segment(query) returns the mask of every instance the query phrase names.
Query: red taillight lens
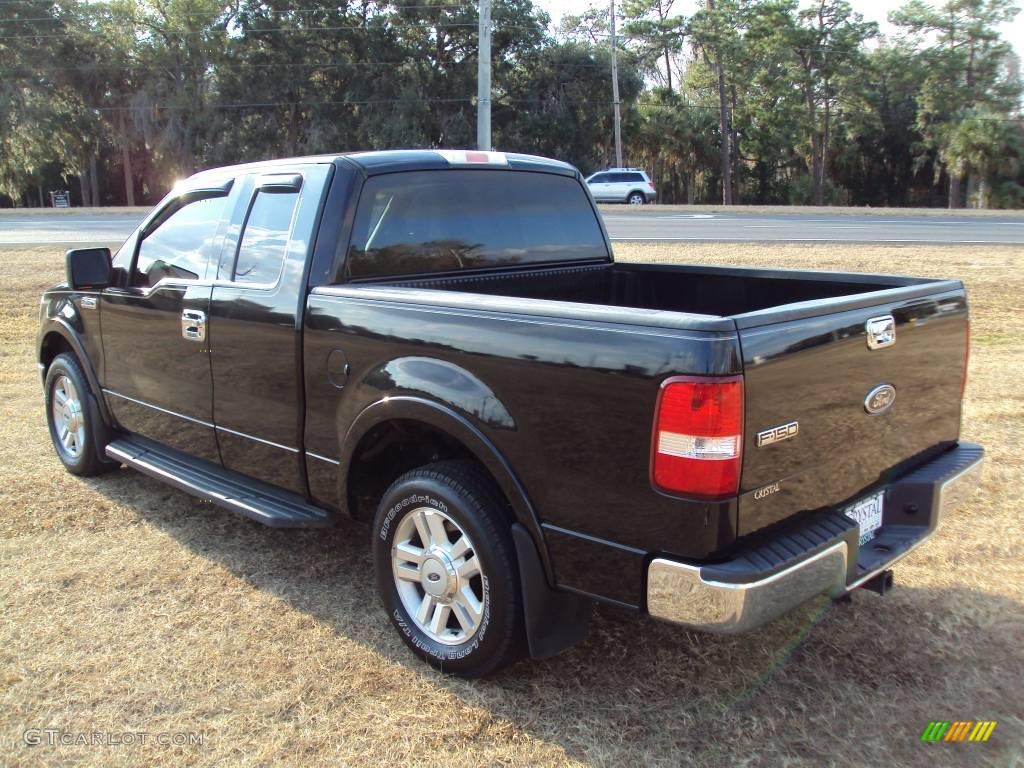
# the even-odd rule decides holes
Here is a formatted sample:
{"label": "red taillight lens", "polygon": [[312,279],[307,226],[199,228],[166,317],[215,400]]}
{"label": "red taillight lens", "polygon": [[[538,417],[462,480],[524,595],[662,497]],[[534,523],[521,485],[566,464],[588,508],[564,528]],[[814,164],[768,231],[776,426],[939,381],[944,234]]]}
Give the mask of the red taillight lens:
{"label": "red taillight lens", "polygon": [[656,190],[655,185],[653,181],[649,181],[649,186],[651,189],[652,190]]}
{"label": "red taillight lens", "polygon": [[674,494],[703,498],[716,498],[737,495],[739,485],[741,462],[743,415],[743,377],[674,377],[663,382],[656,410],[652,446],[652,480],[658,489]]}

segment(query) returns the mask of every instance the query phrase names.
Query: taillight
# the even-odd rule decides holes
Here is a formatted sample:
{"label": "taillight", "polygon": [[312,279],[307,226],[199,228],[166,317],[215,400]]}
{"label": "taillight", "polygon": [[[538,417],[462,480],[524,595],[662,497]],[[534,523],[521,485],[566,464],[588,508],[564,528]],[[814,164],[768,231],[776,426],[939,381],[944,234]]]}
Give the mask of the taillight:
{"label": "taillight", "polygon": [[965,392],[968,376],[968,370],[970,355],[970,322],[968,318],[966,325],[966,332],[965,349],[963,361],[963,365],[961,391],[961,400],[963,399]]}
{"label": "taillight", "polygon": [[718,498],[736,495],[739,487],[741,463],[743,412],[743,380],[741,376],[729,377],[673,377],[663,383],[656,407],[652,445],[651,473],[654,485],[659,489],[673,494],[702,498]]}
{"label": "taillight", "polygon": [[649,186],[651,190],[655,190],[656,189],[655,185],[653,181],[649,181]]}

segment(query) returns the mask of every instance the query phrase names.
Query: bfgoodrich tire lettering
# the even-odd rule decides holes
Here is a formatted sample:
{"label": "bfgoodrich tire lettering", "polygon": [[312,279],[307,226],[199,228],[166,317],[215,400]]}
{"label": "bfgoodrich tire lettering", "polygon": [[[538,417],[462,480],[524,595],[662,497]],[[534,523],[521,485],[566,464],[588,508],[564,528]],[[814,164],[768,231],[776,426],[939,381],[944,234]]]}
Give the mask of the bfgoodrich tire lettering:
{"label": "bfgoodrich tire lettering", "polygon": [[487,473],[471,462],[450,461],[437,463],[404,474],[393,483],[381,500],[373,527],[373,555],[378,591],[390,618],[402,638],[413,651],[440,670],[471,678],[488,674],[521,658],[526,646],[519,581],[509,524],[501,497]]}

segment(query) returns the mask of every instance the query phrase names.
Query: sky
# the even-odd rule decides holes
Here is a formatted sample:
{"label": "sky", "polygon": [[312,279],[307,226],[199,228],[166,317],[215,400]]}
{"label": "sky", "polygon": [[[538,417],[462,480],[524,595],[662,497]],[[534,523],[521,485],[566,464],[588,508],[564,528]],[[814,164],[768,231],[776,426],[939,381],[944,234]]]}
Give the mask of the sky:
{"label": "sky", "polygon": [[[896,30],[886,22],[888,13],[904,4],[902,0],[850,0],[852,7],[864,16],[866,20],[878,22],[882,34],[893,34]],[[541,7],[551,15],[553,21],[557,23],[565,13],[578,14],[590,6],[597,4],[594,0],[533,0],[534,4]],[[1003,37],[1011,43],[1018,55],[1024,56],[1024,9],[1012,24],[1004,25],[1001,30]],[[677,7],[682,14],[689,15],[697,8],[698,0],[677,0]]]}

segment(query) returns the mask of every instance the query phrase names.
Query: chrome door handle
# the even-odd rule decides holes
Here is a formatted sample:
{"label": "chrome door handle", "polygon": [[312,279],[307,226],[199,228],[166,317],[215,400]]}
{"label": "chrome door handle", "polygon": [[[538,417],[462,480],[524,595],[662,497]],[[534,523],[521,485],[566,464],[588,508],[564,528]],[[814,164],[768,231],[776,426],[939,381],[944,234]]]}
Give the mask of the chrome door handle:
{"label": "chrome door handle", "polygon": [[187,309],[182,311],[181,320],[181,329],[182,337],[190,341],[203,342],[206,338],[206,326],[207,318],[206,313],[198,310],[193,310]]}

